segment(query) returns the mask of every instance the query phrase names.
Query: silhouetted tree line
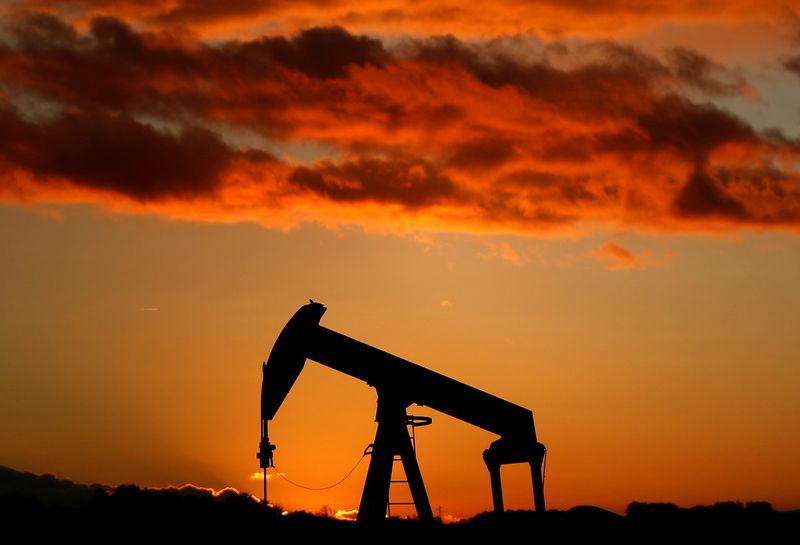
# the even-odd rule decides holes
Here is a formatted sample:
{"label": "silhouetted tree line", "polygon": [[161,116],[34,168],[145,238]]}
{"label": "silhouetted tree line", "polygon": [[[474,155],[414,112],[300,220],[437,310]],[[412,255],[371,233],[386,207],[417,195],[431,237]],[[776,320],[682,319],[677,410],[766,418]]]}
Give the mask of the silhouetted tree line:
{"label": "silhouetted tree line", "polygon": [[84,486],[46,476],[36,476],[0,468],[0,526],[4,543],[20,542],[4,539],[21,532],[25,542],[46,539],[116,542],[123,541],[172,542],[253,539],[266,543],[311,539],[358,542],[473,542],[477,540],[504,540],[527,543],[555,542],[668,543],[717,542],[721,541],[794,542],[800,529],[800,511],[778,512],[767,502],[725,502],[712,505],[682,508],[670,503],[630,503],[624,516],[597,507],[580,506],[564,511],[551,510],[542,515],[529,511],[510,511],[500,515],[488,512],[458,523],[423,527],[413,520],[391,519],[378,529],[362,528],[351,522],[337,520],[326,515],[297,512],[284,514],[276,507],[266,508],[253,497],[231,490],[215,495],[206,490],[190,487],[178,489],[142,489],[133,485],[124,485],[113,489],[98,485]]}

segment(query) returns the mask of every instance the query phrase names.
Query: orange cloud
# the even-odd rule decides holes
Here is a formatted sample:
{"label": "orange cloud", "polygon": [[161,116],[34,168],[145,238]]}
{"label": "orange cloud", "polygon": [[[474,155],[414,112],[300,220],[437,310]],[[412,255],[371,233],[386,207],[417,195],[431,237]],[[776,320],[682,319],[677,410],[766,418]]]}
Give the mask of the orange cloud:
{"label": "orange cloud", "polygon": [[217,497],[236,496],[241,493],[236,488],[230,487],[225,487],[217,490],[217,489],[187,483],[178,487],[173,486],[159,487],[155,487],[151,489],[167,491],[186,496],[208,496]]}
{"label": "orange cloud", "polygon": [[[291,35],[209,43],[186,34],[136,30],[120,19],[101,17],[87,22],[86,30],[52,15],[38,13],[9,19],[0,50],[0,199],[11,202],[94,202],[118,211],[206,221],[255,221],[269,227],[287,228],[309,220],[332,226],[357,223],[370,229],[410,232],[449,230],[486,233],[577,233],[596,226],[657,231],[715,230],[748,227],[797,230],[800,220],[800,143],[776,131],[759,132],[739,117],[706,101],[710,96],[750,100],[749,86],[739,73],[693,51],[676,48],[660,59],[629,46],[606,42],[545,44],[527,37],[467,42],[451,37],[384,42],[336,27],[312,28]],[[513,262],[513,254],[500,248],[497,254]],[[309,153],[286,153],[286,145]]]}
{"label": "orange cloud", "polygon": [[519,251],[507,241],[503,241],[498,243],[491,242],[487,243],[487,249],[479,254],[483,259],[496,260],[502,260],[516,266],[520,266],[527,262],[529,258],[524,252]]}
{"label": "orange cloud", "polygon": [[358,515],[358,509],[353,509],[349,510],[343,509],[339,509],[334,513],[333,517],[338,520],[355,521]]}
{"label": "orange cloud", "polygon": [[28,0],[17,3],[25,8],[47,10],[82,21],[97,15],[111,15],[135,21],[137,26],[164,27],[184,26],[202,32],[207,37],[251,36],[268,28],[286,32],[320,24],[337,24],[358,31],[413,35],[448,34],[479,36],[532,32],[542,35],[559,36],[574,35],[595,37],[640,32],[667,21],[692,24],[711,23],[728,24],[759,21],[770,23],[786,18],[787,10],[799,7],[797,0],[784,1],[771,7],[755,0],[708,0],[703,2],[659,0],[640,2],[565,0],[541,0],[534,2],[520,2],[516,0],[497,0],[489,11],[483,5],[449,0],[420,3],[411,3],[398,0],[327,1],[321,0],[239,0],[228,2],[211,2],[200,0]]}
{"label": "orange cloud", "polygon": [[641,267],[642,265],[635,255],[619,244],[609,242],[601,246],[591,253],[592,255],[600,261],[604,263],[609,270],[623,270],[637,268]]}
{"label": "orange cloud", "polygon": [[665,264],[672,260],[669,254],[660,257],[650,250],[643,250],[637,254],[617,243],[612,242],[608,242],[593,250],[590,255],[600,262],[607,269],[611,271],[637,269],[653,265]]}

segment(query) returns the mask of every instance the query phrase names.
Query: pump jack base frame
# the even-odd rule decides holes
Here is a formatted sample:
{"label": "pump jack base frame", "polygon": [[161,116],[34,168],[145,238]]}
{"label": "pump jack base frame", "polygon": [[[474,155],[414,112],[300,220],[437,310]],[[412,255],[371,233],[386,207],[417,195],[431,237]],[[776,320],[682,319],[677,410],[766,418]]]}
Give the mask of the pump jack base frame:
{"label": "pump jack base frame", "polygon": [[382,522],[386,516],[393,465],[395,456],[399,456],[402,462],[419,521],[428,523],[433,521],[433,514],[411,439],[408,434],[406,405],[400,402],[378,398],[378,413],[376,419],[378,426],[372,450],[370,462],[357,518],[358,522],[372,525]]}
{"label": "pump jack base frame", "polygon": [[[394,458],[400,456],[419,522],[431,523],[434,519],[430,503],[407,426],[410,420],[407,414],[407,405],[390,397],[379,397],[376,420],[378,425],[357,519],[359,523],[370,525],[380,524],[386,517]],[[494,512],[503,513],[504,506],[500,472],[501,465],[512,463],[529,463],[531,473],[536,511],[545,512],[542,466],[545,449],[541,443],[536,443],[533,448],[521,449],[500,439],[492,444],[483,455],[490,477]],[[521,454],[527,449],[527,454]]]}

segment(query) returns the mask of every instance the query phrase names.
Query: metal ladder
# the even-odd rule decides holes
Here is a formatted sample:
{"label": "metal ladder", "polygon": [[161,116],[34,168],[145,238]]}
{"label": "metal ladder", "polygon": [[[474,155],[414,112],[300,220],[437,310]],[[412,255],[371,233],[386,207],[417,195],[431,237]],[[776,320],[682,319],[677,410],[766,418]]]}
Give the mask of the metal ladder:
{"label": "metal ladder", "polygon": [[[412,448],[416,456],[416,439],[415,428],[429,425],[433,422],[431,417],[414,415],[406,415],[406,424],[410,429],[409,437],[412,443]],[[396,480],[390,480],[390,485],[389,498],[387,502],[387,517],[391,517],[391,505],[415,505],[414,501],[391,501],[391,485],[404,483],[408,486],[408,482],[407,478]],[[399,455],[393,455],[393,473],[395,463],[402,460]]]}

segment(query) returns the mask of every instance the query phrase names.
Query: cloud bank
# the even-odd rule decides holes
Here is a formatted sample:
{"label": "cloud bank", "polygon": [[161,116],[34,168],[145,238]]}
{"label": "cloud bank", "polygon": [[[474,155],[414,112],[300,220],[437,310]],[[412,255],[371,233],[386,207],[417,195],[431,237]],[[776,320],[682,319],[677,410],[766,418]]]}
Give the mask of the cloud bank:
{"label": "cloud bank", "polygon": [[[612,41],[544,42],[528,36],[470,40],[451,36],[381,39],[329,25],[241,40],[205,40],[190,32],[157,26],[175,17],[224,20],[213,3],[173,2],[167,12],[157,2],[113,3],[118,16],[89,16],[106,3],[82,1],[86,21],[68,20],[47,12],[19,12],[5,20],[0,36],[0,199],[9,202],[92,202],[116,210],[206,221],[254,221],[268,227],[287,228],[309,220],[330,226],[353,224],[379,230],[533,234],[578,233],[598,227],[655,232],[704,232],[742,228],[797,230],[800,225],[800,143],[776,130],[760,131],[713,101],[720,99],[759,100],[744,75],[691,49],[673,48],[660,58]],[[280,3],[242,2],[224,13],[237,17],[256,10],[279,9]],[[150,20],[150,26],[135,28],[121,16]],[[787,59],[784,68],[796,71],[795,60]]]}

